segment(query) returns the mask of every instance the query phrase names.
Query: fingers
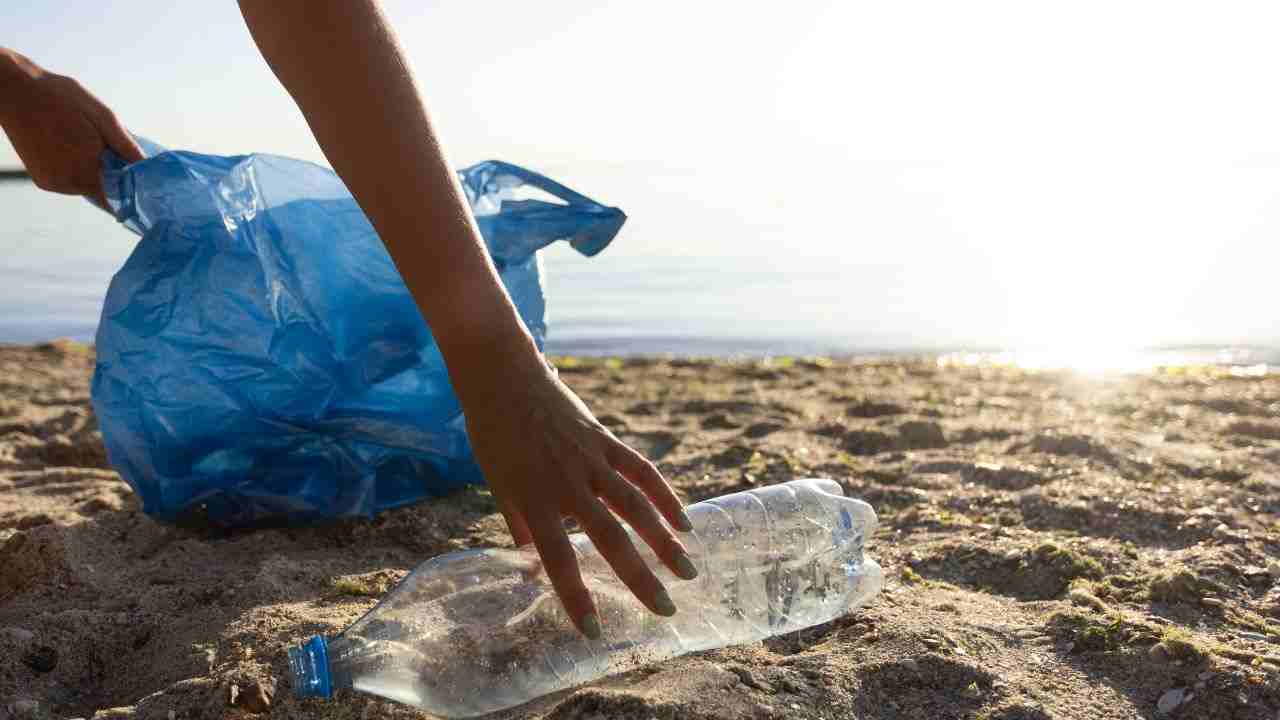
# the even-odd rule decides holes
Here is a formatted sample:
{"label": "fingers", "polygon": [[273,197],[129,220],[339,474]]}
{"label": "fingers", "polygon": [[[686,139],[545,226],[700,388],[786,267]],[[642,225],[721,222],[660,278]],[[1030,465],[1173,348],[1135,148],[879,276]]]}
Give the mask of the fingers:
{"label": "fingers", "polygon": [[623,443],[614,439],[607,445],[606,456],[610,464],[628,480],[643,491],[672,526],[681,531],[688,532],[694,528],[680,500],[655,466],[642,455]]}
{"label": "fingers", "polygon": [[676,608],[665,588],[634,547],[630,538],[620,524],[598,499],[585,491],[576,500],[572,512],[603,557],[610,565],[620,580],[631,590],[634,595],[654,613],[665,616],[675,615]]}
{"label": "fingers", "polygon": [[663,522],[655,507],[645,495],[632,484],[606,469],[614,478],[610,481],[604,481],[606,486],[599,489],[600,495],[614,512],[634,529],[654,551],[658,558],[680,578],[690,580],[698,576],[697,569],[684,546]]}
{"label": "fingers", "polygon": [[93,187],[85,192],[85,197],[101,209],[111,213],[104,191],[99,180]]}
{"label": "fingers", "polygon": [[142,160],[146,157],[141,148],[131,135],[123,126],[114,114],[107,110],[105,116],[94,118],[94,124],[102,134],[106,145],[128,163],[137,162]]}
{"label": "fingers", "polygon": [[592,639],[599,639],[603,632],[589,592],[583,582],[577,560],[577,556],[562,527],[558,513],[544,511],[530,519],[529,527],[535,545],[552,584],[570,618],[584,635]]}
{"label": "fingers", "polygon": [[523,515],[508,503],[499,497],[495,495],[499,509],[505,519],[516,546],[521,547],[533,542],[533,536]]}

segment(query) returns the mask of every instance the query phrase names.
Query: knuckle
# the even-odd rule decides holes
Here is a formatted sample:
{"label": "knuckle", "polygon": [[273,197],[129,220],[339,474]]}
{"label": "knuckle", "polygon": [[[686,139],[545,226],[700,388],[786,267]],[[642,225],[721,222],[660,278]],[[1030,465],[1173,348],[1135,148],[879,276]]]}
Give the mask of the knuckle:
{"label": "knuckle", "polygon": [[64,90],[79,90],[83,88],[77,79],[69,76],[57,74],[52,74],[48,76],[48,81],[53,85]]}
{"label": "knuckle", "polygon": [[646,480],[653,481],[661,481],[661,474],[653,462],[643,457],[638,457],[636,463],[637,468],[640,473]]}

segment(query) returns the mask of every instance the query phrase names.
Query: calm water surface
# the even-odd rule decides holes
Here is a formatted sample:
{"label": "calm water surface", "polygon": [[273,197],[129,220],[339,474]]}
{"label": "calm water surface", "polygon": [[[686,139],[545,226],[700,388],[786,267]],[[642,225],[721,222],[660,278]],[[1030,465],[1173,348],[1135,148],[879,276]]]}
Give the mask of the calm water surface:
{"label": "calm water surface", "polygon": [[[1009,302],[938,263],[909,268],[871,266],[837,258],[718,254],[715,258],[651,251],[625,229],[613,247],[589,260],[560,245],[544,254],[550,318],[549,351],[564,354],[793,355],[999,349],[1002,343],[974,339],[998,337],[998,329],[982,308],[1001,309]],[[108,282],[130,253],[135,238],[104,213],[80,200],[41,192],[26,182],[0,182],[0,256],[0,342],[32,342],[58,337],[92,340]],[[1193,361],[1276,362],[1280,355],[1264,346],[1226,357],[1217,345],[1201,346],[1181,356]],[[922,291],[955,296],[955,302],[921,301]]]}

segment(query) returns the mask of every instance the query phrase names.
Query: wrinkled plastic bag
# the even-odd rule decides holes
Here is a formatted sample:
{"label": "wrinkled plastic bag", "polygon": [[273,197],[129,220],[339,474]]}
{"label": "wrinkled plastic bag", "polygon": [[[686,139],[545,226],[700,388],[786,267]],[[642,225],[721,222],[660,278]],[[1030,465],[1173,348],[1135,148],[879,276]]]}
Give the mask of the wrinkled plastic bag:
{"label": "wrinkled plastic bag", "polygon": [[[111,154],[104,156],[103,180],[110,207],[120,222],[143,237],[109,287],[98,331],[93,401],[110,461],[141,498],[144,511],[158,519],[226,527],[365,516],[482,481],[440,352],[390,257],[360,208],[335,173],[308,162],[261,154],[229,157],[173,152],[143,142],[149,158],[128,166]],[[542,349],[546,327],[538,249],[562,239],[588,257],[605,249],[626,217],[527,169],[500,162],[484,162],[459,173],[483,237],[524,322]],[[531,187],[563,202],[520,199]]]}

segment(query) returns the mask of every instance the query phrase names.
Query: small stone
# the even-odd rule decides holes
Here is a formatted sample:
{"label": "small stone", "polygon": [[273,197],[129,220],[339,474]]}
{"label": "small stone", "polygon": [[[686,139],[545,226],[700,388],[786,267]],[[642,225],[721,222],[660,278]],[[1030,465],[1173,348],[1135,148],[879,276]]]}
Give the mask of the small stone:
{"label": "small stone", "polygon": [[1167,646],[1163,643],[1157,643],[1148,649],[1148,656],[1152,661],[1164,663],[1172,659],[1172,654]]}
{"label": "small stone", "polygon": [[755,678],[748,668],[740,666],[729,666],[728,670],[738,676],[739,680],[744,686],[764,692],[773,693],[773,688],[769,685],[761,682]]}
{"label": "small stone", "polygon": [[1217,598],[1205,597],[1200,599],[1200,604],[1211,607],[1220,608],[1224,606],[1224,601]]}
{"label": "small stone", "polygon": [[1184,702],[1186,694],[1185,688],[1175,688],[1165,692],[1157,701],[1157,711],[1161,714],[1169,714]]}
{"label": "small stone", "polygon": [[1212,533],[1213,537],[1220,539],[1225,539],[1231,537],[1231,530],[1229,526],[1224,523],[1221,523],[1214,527]]}
{"label": "small stone", "polygon": [[1198,676],[1198,680],[1203,681],[1207,681],[1213,678],[1217,674],[1213,671],[1203,671]]}
{"label": "small stone", "polygon": [[913,659],[907,658],[899,661],[899,665],[903,668],[917,673],[919,669],[919,665],[917,661]]}
{"label": "small stone", "polygon": [[30,642],[34,639],[34,634],[26,629],[15,627],[10,627],[0,630],[0,634],[4,634],[20,645],[24,645]]}
{"label": "small stone", "polygon": [[243,696],[243,707],[248,711],[254,713],[263,713],[268,711],[271,705],[274,695],[274,689],[267,686],[260,682],[254,682],[247,687]]}
{"label": "small stone", "polygon": [[784,677],[778,681],[778,686],[782,691],[793,694],[803,694],[807,689],[792,680]]}
{"label": "small stone", "polygon": [[168,720],[175,720],[176,716],[176,711],[171,709],[169,710],[168,711],[167,716]]}
{"label": "small stone", "polygon": [[237,684],[233,683],[227,686],[227,706],[235,706],[239,700],[240,690]]}
{"label": "small stone", "polygon": [[922,637],[922,643],[928,647],[932,649],[936,649],[941,647],[942,643],[940,639],[933,637]]}
{"label": "small stone", "polygon": [[1275,579],[1280,579],[1280,560],[1271,560],[1267,566],[1268,573]]}
{"label": "small stone", "polygon": [[55,649],[49,646],[37,645],[28,650],[22,657],[22,662],[35,673],[48,673],[56,667],[57,661],[57,653]]}

